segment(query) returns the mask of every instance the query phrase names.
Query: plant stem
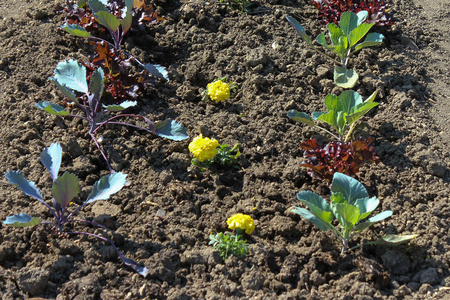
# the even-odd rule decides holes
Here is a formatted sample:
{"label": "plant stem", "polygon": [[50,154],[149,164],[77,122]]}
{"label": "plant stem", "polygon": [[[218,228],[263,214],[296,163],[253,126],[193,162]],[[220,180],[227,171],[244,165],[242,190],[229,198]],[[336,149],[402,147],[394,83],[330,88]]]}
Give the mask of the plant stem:
{"label": "plant stem", "polygon": [[314,51],[319,54],[325,57],[330,60],[339,65],[343,65],[343,63],[338,61],[325,53],[319,50],[314,46],[311,46]]}

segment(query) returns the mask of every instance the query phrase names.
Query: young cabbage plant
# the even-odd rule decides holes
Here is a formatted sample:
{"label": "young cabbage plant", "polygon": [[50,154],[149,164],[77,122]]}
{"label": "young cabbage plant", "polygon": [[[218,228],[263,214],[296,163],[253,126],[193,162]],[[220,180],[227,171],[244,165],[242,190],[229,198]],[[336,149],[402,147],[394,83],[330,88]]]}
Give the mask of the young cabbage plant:
{"label": "young cabbage plant", "polygon": [[[106,105],[101,104],[103,89],[104,74],[101,68],[96,69],[93,73],[88,84],[86,77],[86,68],[75,60],[60,62],[54,71],[54,77],[49,79],[56,85],[63,95],[75,104],[84,114],[84,116],[72,114],[64,109],[61,105],[57,105],[46,101],[40,101],[35,105],[39,108],[51,114],[59,116],[67,116],[80,118],[88,122],[90,126],[89,134],[99,150],[111,172],[113,171],[104,152],[101,148],[95,135],[96,132],[106,124],[111,124],[128,126],[143,130],[149,131],[157,135],[176,141],[187,139],[186,129],[180,124],[173,120],[167,120],[159,122],[155,124],[150,120],[144,116],[132,114],[118,114],[111,117],[110,112],[121,112],[128,108],[136,105],[137,101],[125,101],[118,105]],[[134,117],[142,120],[147,124],[147,128],[128,123],[117,121],[116,120],[125,117]]]}
{"label": "young cabbage plant", "polygon": [[[306,205],[309,209],[294,207],[291,211],[298,214],[311,222],[324,231],[330,230],[342,243],[342,253],[360,246],[356,246],[349,249],[348,243],[354,236],[378,222],[384,220],[392,215],[392,211],[388,210],[380,213],[364,221],[378,206],[380,202],[376,197],[369,197],[368,193],[364,186],[358,181],[351,177],[341,173],[335,173],[333,179],[331,186],[331,192],[330,203],[316,193],[309,191],[304,191],[297,193],[297,198]],[[382,237],[375,241],[363,244],[383,244],[394,245],[409,241],[418,235],[388,235]],[[334,219],[338,220],[340,226],[334,226],[332,223]]]}
{"label": "young cabbage plant", "polygon": [[[328,50],[332,51],[339,57],[340,61],[334,59],[323,52],[316,47],[299,22],[290,16],[286,17],[289,23],[294,27],[297,32],[310,47],[320,54],[330,59],[338,65],[334,70],[334,80],[337,85],[344,88],[353,88],[360,77],[354,69],[348,69],[349,58],[356,52],[367,47],[380,45],[385,37],[381,34],[377,33],[371,33],[367,34],[371,28],[376,24],[372,23],[364,23],[368,16],[368,12],[364,10],[356,13],[348,11],[342,14],[339,22],[339,26],[334,23],[327,23],[328,34],[331,42],[329,45],[323,32],[317,36],[317,42]],[[361,42],[364,36],[367,37]]]}
{"label": "young cabbage plant", "polygon": [[78,6],[83,7],[87,3],[95,18],[98,23],[106,28],[110,35],[113,42],[112,43],[99,37],[94,36],[83,27],[77,24],[66,24],[60,27],[67,32],[78,37],[89,38],[105,43],[113,47],[116,51],[124,53],[135,61],[148,72],[154,76],[169,81],[168,73],[164,67],[156,64],[145,64],[141,62],[134,56],[120,49],[125,34],[129,31],[132,26],[133,16],[132,12],[134,5],[134,0],[124,0],[125,6],[120,17],[120,19],[110,12],[106,5],[109,2],[105,0],[81,0]]}
{"label": "young cabbage plant", "polygon": [[[363,102],[361,95],[352,90],[347,90],[338,95],[330,94],[325,97],[326,112],[313,112],[311,116],[303,112],[299,112],[296,110],[292,110],[288,113],[288,117],[294,120],[320,129],[328,133],[339,141],[347,142],[349,139],[359,119],[366,114],[373,108],[377,106],[380,103],[373,102],[376,96],[376,91]],[[322,127],[317,125],[315,122],[316,120],[324,122],[328,124],[337,131],[337,135]]]}
{"label": "young cabbage plant", "polygon": [[78,179],[75,175],[65,172],[60,178],[58,175],[62,157],[62,149],[59,144],[55,143],[48,148],[44,149],[41,155],[41,161],[50,173],[53,180],[53,185],[51,191],[53,199],[52,205],[49,205],[44,199],[41,192],[36,186],[34,182],[28,181],[20,171],[10,171],[5,174],[8,181],[17,186],[27,195],[37,200],[48,208],[55,219],[53,222],[47,221],[41,221],[40,218],[30,216],[24,213],[16,214],[5,219],[4,224],[16,227],[25,227],[34,226],[40,224],[50,224],[55,231],[59,234],[85,235],[97,238],[111,244],[124,264],[130,267],[146,278],[149,272],[147,268],[141,266],[133,260],[127,258],[122,254],[111,240],[102,236],[88,232],[64,230],[66,226],[73,223],[85,223],[105,229],[108,229],[104,226],[88,220],[72,218],[83,208],[89,204],[99,200],[107,200],[113,194],[121,190],[124,186],[126,182],[126,175],[120,172],[104,176],[100,180],[95,183],[91,192],[84,203],[69,213],[68,210],[71,202],[80,191]]}

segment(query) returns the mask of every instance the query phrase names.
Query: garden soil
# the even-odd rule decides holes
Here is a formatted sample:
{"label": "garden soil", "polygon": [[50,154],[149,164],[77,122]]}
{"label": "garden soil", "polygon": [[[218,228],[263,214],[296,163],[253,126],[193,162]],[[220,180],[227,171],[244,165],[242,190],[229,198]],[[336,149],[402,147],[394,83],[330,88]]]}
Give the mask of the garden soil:
{"label": "garden soil", "polygon": [[[410,243],[397,246],[367,245],[341,255],[339,242],[328,232],[321,232],[315,226],[291,212],[293,206],[302,206],[295,193],[311,190],[328,198],[330,190],[320,181],[312,180],[300,164],[303,160],[299,143],[308,138],[327,139],[322,133],[289,119],[286,115],[291,108],[309,113],[324,110],[324,97],[330,93],[341,93],[332,80],[332,64],[308,48],[284,17],[290,14],[300,21],[310,35],[317,36],[322,31],[314,8],[305,1],[262,0],[251,15],[230,10],[218,1],[184,1],[158,0],[152,4],[165,20],[128,35],[123,46],[142,61],[159,64],[167,68],[171,80],[147,88],[130,112],[144,115],[154,120],[175,119],[187,127],[190,138],[180,142],[170,141],[143,131],[111,126],[100,132],[103,147],[114,169],[128,174],[130,185],[107,200],[97,202],[80,211],[79,216],[106,225],[107,230],[77,225],[72,228],[110,236],[123,253],[150,269],[146,279],[123,264],[112,247],[102,241],[85,237],[56,235],[48,224],[29,228],[16,228],[0,224],[0,299],[395,299],[450,299],[450,169],[450,127],[449,123],[450,67],[450,10],[446,0],[393,0],[390,10],[396,25],[373,29],[387,36],[382,45],[361,51],[350,63],[361,74],[356,89],[365,98],[377,90],[379,105],[364,118],[358,134],[374,137],[380,163],[364,165],[357,177],[381,203],[377,211],[392,209],[392,216],[354,239],[351,246],[388,234],[418,234]],[[34,107],[41,100],[62,104],[63,96],[49,80],[58,62],[68,59],[86,60],[93,52],[87,40],[71,36],[62,30],[64,15],[54,10],[63,1],[27,0],[1,0],[0,8],[0,171],[20,170],[39,187],[50,202],[51,177],[40,162],[39,154],[52,143],[59,142],[63,147],[62,170],[79,176],[82,191],[72,207],[80,205],[98,179],[109,172],[106,165],[88,134],[88,124],[76,119],[51,116]],[[200,170],[191,166],[188,144],[200,132],[225,144],[240,144],[241,155],[237,167]],[[217,251],[208,245],[210,234],[227,231],[226,219],[235,213],[249,214],[255,220],[256,230],[248,237],[250,252],[245,258],[231,257],[224,262]],[[51,216],[44,206],[26,196],[17,188],[2,181],[0,185],[0,220],[21,211],[51,222]],[[201,93],[209,82],[222,75],[237,84],[239,89],[235,97],[223,103],[201,102]]]}

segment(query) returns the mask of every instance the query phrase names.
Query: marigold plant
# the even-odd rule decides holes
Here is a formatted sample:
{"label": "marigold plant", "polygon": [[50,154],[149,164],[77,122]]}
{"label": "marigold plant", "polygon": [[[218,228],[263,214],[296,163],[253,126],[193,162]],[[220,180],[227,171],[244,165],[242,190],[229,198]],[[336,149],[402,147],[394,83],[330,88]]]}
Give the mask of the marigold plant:
{"label": "marigold plant", "polygon": [[198,135],[200,136],[195,137],[188,147],[189,150],[194,156],[198,161],[202,162],[209,159],[213,158],[218,152],[217,146],[218,147],[219,146],[219,142],[217,140],[208,138],[204,138],[202,134]]}
{"label": "marigold plant", "polygon": [[226,78],[224,77],[216,79],[212,82],[207,85],[206,90],[204,90],[202,94],[203,96],[202,100],[207,100],[208,98],[215,101],[220,102],[222,102],[234,96],[235,91],[236,93],[237,86],[231,82],[226,82]]}
{"label": "marigold plant", "polygon": [[233,230],[237,230],[239,229],[241,230],[246,232],[244,233],[250,234],[254,231],[255,227],[253,219],[248,215],[242,214],[243,213],[239,213],[234,215],[227,219],[227,224],[229,229]]}

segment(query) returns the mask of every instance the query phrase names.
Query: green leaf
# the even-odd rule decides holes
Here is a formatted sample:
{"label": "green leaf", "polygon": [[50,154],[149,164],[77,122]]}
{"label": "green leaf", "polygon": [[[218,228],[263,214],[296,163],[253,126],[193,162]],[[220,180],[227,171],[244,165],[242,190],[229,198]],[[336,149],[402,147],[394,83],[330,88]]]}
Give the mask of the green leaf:
{"label": "green leaf", "polygon": [[376,23],[362,23],[349,34],[349,47],[352,47],[362,39],[369,31],[375,24]]}
{"label": "green leaf", "polygon": [[357,233],[361,232],[366,229],[373,225],[374,224],[376,223],[373,222],[362,222],[364,223],[359,223],[355,225],[353,229],[355,233]]}
{"label": "green leaf", "polygon": [[365,39],[362,43],[356,45],[354,50],[353,53],[363,48],[380,45],[385,37],[381,34],[377,33],[369,33]]}
{"label": "green leaf", "polygon": [[335,111],[333,110],[326,113],[324,113],[319,116],[318,116],[317,120],[324,122],[330,125],[337,131],[339,130],[337,122],[337,115]]}
{"label": "green leaf", "polygon": [[70,34],[80,37],[87,38],[92,38],[92,35],[83,27],[79,25],[75,24],[66,24],[60,27]]}
{"label": "green leaf", "polygon": [[344,36],[349,36],[350,32],[354,30],[360,23],[360,21],[358,17],[354,12],[348,11],[344,13],[341,16],[339,23],[339,27],[340,27],[342,31]]}
{"label": "green leaf", "polygon": [[3,223],[6,225],[10,225],[16,227],[25,227],[34,226],[40,224],[40,219],[38,218],[33,218],[27,214],[25,213],[19,213],[21,214],[16,214],[12,216],[6,218],[6,219]]}
{"label": "green leaf", "polygon": [[388,235],[384,236],[373,242],[370,244],[381,244],[392,245],[392,246],[401,244],[409,241],[419,236],[418,234],[415,234],[411,235]]}
{"label": "green leaf", "polygon": [[40,155],[40,157],[41,161],[46,168],[51,174],[53,181],[57,180],[59,169],[61,164],[62,152],[62,147],[57,143],[52,143],[49,147],[44,149]]}
{"label": "green leaf", "polygon": [[131,27],[132,25],[132,19],[133,17],[131,13],[127,13],[123,19],[121,23],[122,29],[122,35],[125,35]]}
{"label": "green leaf", "polygon": [[378,222],[387,218],[391,216],[392,216],[392,211],[388,210],[380,213],[376,215],[375,216],[368,219],[369,222],[374,222],[372,223]]}
{"label": "green leaf", "polygon": [[103,107],[109,111],[113,111],[115,112],[122,111],[130,107],[132,107],[136,105],[137,103],[137,101],[124,101],[119,105],[115,104],[113,105],[109,105],[107,106],[103,105]]}
{"label": "green leaf", "polygon": [[315,126],[314,120],[307,114],[303,112],[299,112],[296,110],[291,110],[287,115],[289,118],[293,120],[307,125],[314,126]]}
{"label": "green leaf", "polygon": [[143,66],[145,70],[155,77],[169,81],[169,78],[168,73],[166,69],[160,65],[156,64],[151,64],[149,63]]}
{"label": "green leaf", "polygon": [[352,114],[356,106],[362,103],[363,103],[362,98],[360,94],[352,90],[346,90],[339,95],[338,99],[338,107],[337,109],[346,113],[347,114]]}
{"label": "green leaf", "polygon": [[57,203],[59,203],[63,208],[68,206],[72,199],[80,192],[80,188],[79,184],[78,179],[75,175],[65,172],[62,176],[56,179],[53,184],[52,190],[52,195]]}
{"label": "green leaf", "polygon": [[358,26],[364,22],[368,17],[368,11],[364,10],[361,11],[356,14],[358,18]]}
{"label": "green leaf", "polygon": [[373,102],[375,100],[377,93],[377,91],[374,92],[363,102],[368,103]]}
{"label": "green leaf", "polygon": [[100,99],[102,95],[104,86],[104,73],[102,69],[103,68],[97,68],[92,74],[91,78],[90,79],[90,90],[92,94],[93,94],[95,99]]}
{"label": "green leaf", "polygon": [[340,38],[344,36],[343,31],[334,23],[328,23],[327,25],[328,33],[330,37],[331,41],[333,45],[339,45],[340,43]]}
{"label": "green leaf", "polygon": [[331,226],[331,225],[325,222],[306,209],[297,207],[294,207],[291,211],[303,217],[309,221],[317,226],[320,230],[325,231],[329,230]]}
{"label": "green leaf", "polygon": [[340,110],[339,107],[339,97],[333,94],[329,94],[325,97],[324,101],[328,112],[329,111],[336,110]]}
{"label": "green leaf", "polygon": [[360,106],[355,112],[351,114],[346,116],[346,117],[348,124],[351,124],[357,121],[363,116],[368,113],[371,109],[379,105],[379,103],[375,102],[371,102],[369,103],[365,103]]}
{"label": "green leaf", "polygon": [[343,203],[347,203],[347,201],[343,194],[339,193],[333,193],[330,197],[330,201],[332,204]]}
{"label": "green leaf", "polygon": [[315,193],[308,191],[303,191],[298,193],[297,194],[297,198],[308,206],[312,213],[323,221],[327,223],[332,223],[333,217],[330,205],[326,202],[324,198]]}
{"label": "green leaf", "polygon": [[345,119],[346,113],[342,111],[337,111],[335,115],[336,115],[336,121],[338,134],[340,138],[341,138],[344,133],[346,125],[346,117]]}
{"label": "green leaf", "polygon": [[178,141],[187,139],[189,137],[186,132],[187,132],[187,129],[181,124],[174,120],[167,120],[159,122],[156,124],[155,133],[159,136],[164,137],[169,139],[172,140]]}
{"label": "green leaf", "polygon": [[317,42],[326,48],[332,50],[334,49],[334,45],[329,45],[326,40],[325,35],[322,33],[317,36]]}
{"label": "green leaf", "polygon": [[338,220],[341,225],[344,229],[344,231],[350,231],[351,228],[357,223],[359,216],[359,212],[358,208],[352,205],[344,203],[336,203],[331,206],[333,212],[335,216]]}
{"label": "green leaf", "polygon": [[70,115],[70,113],[64,110],[64,109],[62,106],[45,101],[40,101],[34,105],[37,107],[53,115],[64,116]]}
{"label": "green leaf", "polygon": [[326,112],[313,112],[311,115],[313,119],[314,120],[318,120],[321,115],[326,114]]}
{"label": "green leaf", "polygon": [[287,21],[292,25],[298,34],[298,35],[302,37],[304,41],[308,43],[310,45],[312,45],[312,43],[311,39],[306,33],[304,29],[297,20],[289,16],[286,16]]}
{"label": "green leaf", "polygon": [[341,66],[334,69],[334,82],[339,86],[343,88],[351,88],[355,86],[359,78],[359,76],[356,72],[355,70],[346,69],[345,67]]}
{"label": "green leaf", "polygon": [[41,193],[34,183],[27,180],[21,172],[17,171],[10,171],[5,173],[6,179],[11,183],[17,186],[23,191],[25,195],[30,196],[42,202],[44,202]]}
{"label": "green leaf", "polygon": [[356,200],[361,198],[365,198],[369,196],[365,187],[357,180],[347,175],[337,172],[333,175],[333,180],[330,188],[332,193],[339,193],[343,194],[346,199],[348,204],[353,205],[356,201]]}
{"label": "green leaf", "polygon": [[121,190],[124,186],[126,182],[126,177],[127,175],[120,172],[116,173],[110,174],[103,177],[98,181],[94,185],[93,189],[89,195],[85,203],[87,204],[99,200],[105,200],[109,198],[113,194]]}
{"label": "green leaf", "polygon": [[73,90],[68,88],[64,85],[62,85],[54,78],[49,78],[49,80],[53,82],[63,94],[64,96],[73,102],[79,103],[76,96]]}
{"label": "green leaf", "polygon": [[358,207],[360,214],[359,219],[358,221],[362,220],[369,216],[377,207],[379,205],[379,201],[376,197],[372,197],[372,198],[367,197],[365,198],[357,199],[354,204]]}
{"label": "green leaf", "polygon": [[109,12],[105,11],[100,11],[94,14],[94,15],[100,24],[104,26],[109,30],[113,32],[116,32],[121,23],[119,19]]}
{"label": "green leaf", "polygon": [[97,0],[89,0],[89,6],[91,10],[92,10],[94,14],[101,11],[107,12],[109,11],[107,7],[106,7],[104,2]]}
{"label": "green leaf", "polygon": [[57,80],[60,85],[64,85],[68,88],[88,95],[88,85],[86,79],[86,68],[80,63],[75,60],[64,61],[59,63],[54,71],[54,79]]}

